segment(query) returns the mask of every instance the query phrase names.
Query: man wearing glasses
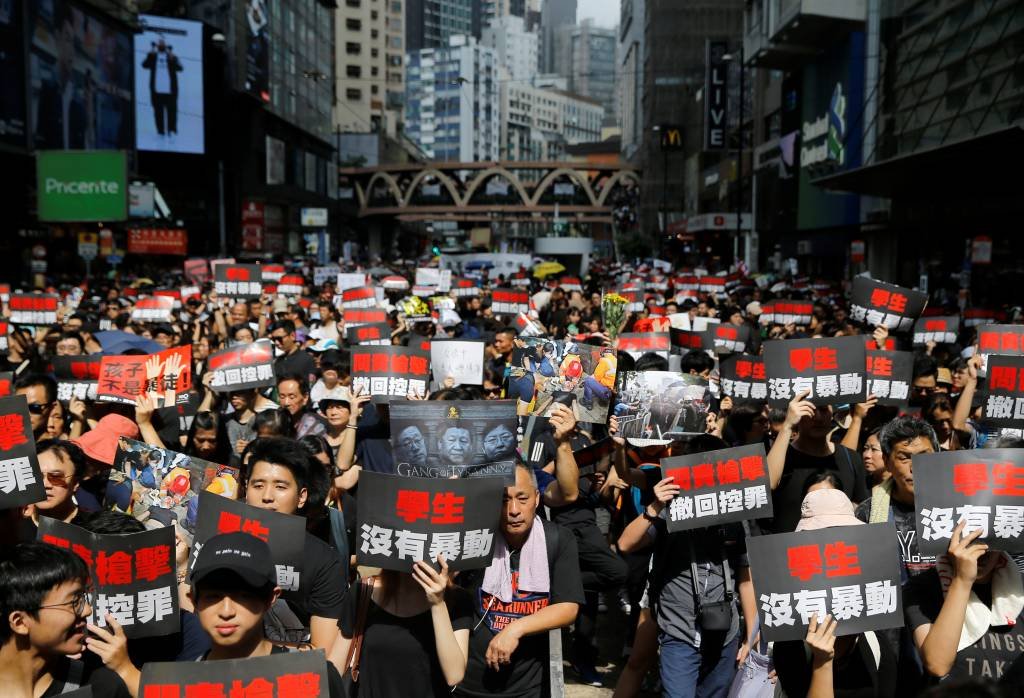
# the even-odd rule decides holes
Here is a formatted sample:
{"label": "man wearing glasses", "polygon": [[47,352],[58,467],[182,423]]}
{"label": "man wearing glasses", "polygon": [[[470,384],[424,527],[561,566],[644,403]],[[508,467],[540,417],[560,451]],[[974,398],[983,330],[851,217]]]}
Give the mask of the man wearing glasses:
{"label": "man wearing glasses", "polygon": [[274,323],[271,327],[270,338],[281,353],[275,360],[274,367],[275,373],[279,380],[285,376],[292,375],[302,376],[310,383],[315,380],[316,369],[314,361],[308,352],[304,351],[296,340],[295,325],[291,320],[283,320]]}
{"label": "man wearing glasses", "polygon": [[57,519],[68,523],[79,524],[82,517],[74,497],[86,467],[86,457],[81,448],[72,442],[51,439],[39,442],[37,446],[38,461],[44,480],[46,499],[29,507],[29,518],[25,519],[20,539],[27,541],[35,539],[40,516]]}
{"label": "man wearing glasses", "polygon": [[89,573],[85,563],[74,553],[45,543],[32,542],[16,545],[0,562],[0,625],[0,682],[5,696],[55,696],[87,685],[92,687],[93,695],[127,698],[131,695],[120,676],[104,666],[94,666],[68,656],[80,654],[85,648],[87,622],[92,613],[88,595]]}
{"label": "man wearing glasses", "polygon": [[37,442],[45,438],[49,419],[57,398],[57,385],[55,380],[49,376],[42,374],[28,374],[18,380],[15,386],[15,394],[24,396],[27,401],[33,435]]}

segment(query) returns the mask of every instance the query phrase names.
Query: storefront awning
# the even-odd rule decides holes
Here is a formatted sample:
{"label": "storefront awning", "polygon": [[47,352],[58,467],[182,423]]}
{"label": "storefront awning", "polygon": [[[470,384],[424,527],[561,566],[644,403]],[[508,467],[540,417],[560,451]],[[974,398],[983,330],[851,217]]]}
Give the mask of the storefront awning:
{"label": "storefront awning", "polygon": [[843,191],[890,198],[924,198],[942,194],[966,195],[977,194],[995,195],[1019,192],[1021,167],[1024,162],[1024,127],[1018,125],[974,137],[896,157],[873,164],[813,179],[810,183],[834,191]]}

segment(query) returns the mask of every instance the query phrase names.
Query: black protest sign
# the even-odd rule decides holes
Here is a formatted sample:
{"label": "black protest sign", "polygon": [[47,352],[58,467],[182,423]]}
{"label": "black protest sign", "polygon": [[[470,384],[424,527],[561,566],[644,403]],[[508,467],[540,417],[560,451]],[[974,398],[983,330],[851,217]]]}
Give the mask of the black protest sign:
{"label": "black protest sign", "polygon": [[405,398],[411,393],[426,397],[429,377],[429,353],[418,348],[398,346],[353,346],[350,351],[353,382],[352,387],[372,396],[374,402],[386,402],[392,397]]}
{"label": "black protest sign", "polygon": [[171,322],[174,306],[174,299],[166,296],[152,296],[154,297],[142,298],[137,301],[131,313],[131,320],[140,322]]}
{"label": "black protest sign", "polygon": [[378,306],[376,292],[373,287],[363,286],[365,287],[349,288],[342,291],[342,305],[344,309],[374,308]]}
{"label": "black protest sign", "polygon": [[897,351],[866,350],[866,368],[867,392],[877,397],[879,406],[903,406],[908,404],[910,387],[913,373],[914,357],[913,352]]}
{"label": "black protest sign", "polygon": [[604,472],[608,471],[611,465],[610,459],[615,449],[615,442],[609,436],[574,452],[574,456],[581,476],[589,475],[599,471]]}
{"label": "black protest sign", "polygon": [[875,630],[899,627],[904,624],[900,583],[899,557],[894,554],[895,529],[891,523],[842,526],[791,533],[747,537],[747,546],[762,631],[768,641],[800,640],[804,638],[811,618],[817,616],[820,621],[829,613],[837,620],[836,635],[847,636]]}
{"label": "black protest sign", "polygon": [[369,308],[350,308],[346,307],[343,311],[343,318],[345,327],[350,328],[362,325],[378,323],[386,323],[388,317],[387,313],[384,309],[375,307]]}
{"label": "black protest sign", "polygon": [[913,455],[913,467],[916,474],[914,492],[918,545],[922,554],[940,555],[946,553],[955,527],[961,521],[965,522],[963,536],[974,530],[982,530],[979,542],[987,543],[992,549],[1024,553],[1024,449],[977,449]]}
{"label": "black protest sign", "polygon": [[808,399],[817,405],[861,403],[865,401],[867,392],[865,376],[866,349],[862,338],[857,336],[769,341],[764,344],[764,362],[768,383],[768,400],[772,406],[784,407],[798,394],[809,391]]}
{"label": "black protest sign", "polygon": [[688,351],[691,350],[710,349],[712,344],[707,331],[698,331],[679,329],[674,327],[670,329],[670,337],[672,346],[676,348]]}
{"label": "black protest sign", "polygon": [[358,564],[410,572],[415,561],[426,560],[434,562],[439,554],[443,554],[449,568],[455,570],[486,568],[491,562],[495,536],[500,536],[500,509],[505,483],[497,478],[428,479],[398,477],[364,470],[359,478],[356,555]]}
{"label": "black protest sign", "polygon": [[621,375],[616,413],[619,425],[619,435],[627,439],[633,445],[639,447],[662,444],[690,435],[707,433],[707,416],[710,406],[709,382],[697,376],[665,371],[644,371],[639,372],[625,372]]}
{"label": "black protest sign", "polygon": [[96,400],[98,381],[101,372],[102,354],[75,356],[55,356],[52,360],[53,371],[58,384],[57,396],[59,401],[67,405],[72,398],[83,400]]}
{"label": "black protest sign", "polygon": [[959,329],[960,320],[959,316],[933,316],[919,318],[914,325],[913,334],[913,345],[922,346],[930,342],[951,344],[956,342]]}
{"label": "black protest sign", "polygon": [[772,517],[771,489],[766,462],[766,455],[763,443],[661,459],[661,468],[665,478],[672,477],[680,490],[667,507],[666,520],[668,531],[673,532],[710,527],[747,520]]}
{"label": "black protest sign", "polygon": [[228,298],[241,299],[250,299],[259,298],[262,293],[262,270],[259,264],[221,264],[216,266],[214,287],[217,294]]}
{"label": "black protest sign", "polygon": [[764,361],[761,357],[745,354],[740,354],[722,360],[720,366],[720,385],[723,395],[737,399],[763,400],[767,399],[767,386]]}
{"label": "black protest sign", "polygon": [[273,386],[275,382],[273,367],[273,347],[270,340],[262,339],[247,345],[232,347],[211,354],[208,360],[208,369],[214,374],[209,387],[216,392],[227,392]]}
{"label": "black protest sign", "polygon": [[297,652],[282,652],[259,657],[216,661],[148,662],[144,665],[139,684],[139,696],[146,698],[238,697],[269,698],[326,698],[330,695],[326,660],[323,649]]}
{"label": "black protest sign", "polygon": [[389,324],[385,322],[383,323],[375,323],[346,327],[346,339],[350,345],[375,346],[386,346],[391,345],[391,328]]}
{"label": "black protest sign", "polygon": [[456,385],[482,385],[485,361],[485,342],[481,340],[449,339],[433,339],[430,344],[431,360],[431,367],[434,383],[440,385],[450,376]]}
{"label": "black protest sign", "polygon": [[762,304],[762,313],[759,320],[760,324],[777,324],[782,325],[793,324],[799,326],[809,325],[813,314],[813,303],[808,301],[788,300],[777,300]]}
{"label": "black protest sign", "polygon": [[278,586],[288,593],[299,590],[302,571],[306,523],[305,517],[283,514],[259,508],[203,490],[199,495],[199,507],[192,561],[193,566],[200,547],[215,535],[242,531],[267,542],[276,568]]}
{"label": "black protest sign", "polygon": [[718,353],[745,352],[750,348],[751,340],[751,327],[745,324],[738,326],[728,323],[720,323],[709,327],[707,331],[711,338],[714,350]]}
{"label": "black protest sign", "polygon": [[1017,428],[1024,426],[1024,356],[990,355],[987,362],[987,375],[985,379],[987,390],[987,397],[984,408],[984,420],[995,426]]}
{"label": "black protest sign", "polygon": [[978,352],[981,357],[982,365],[978,375],[986,375],[988,358],[991,354],[1012,355],[1024,355],[1024,325],[1007,325],[987,324],[978,328],[977,335]]}
{"label": "black protest sign", "polygon": [[0,372],[0,397],[8,397],[14,394],[15,373],[12,371]]}
{"label": "black protest sign", "polygon": [[8,301],[9,321],[15,325],[26,325],[43,326],[57,323],[57,311],[59,303],[59,297],[54,294],[38,294],[12,293]]}
{"label": "black protest sign", "polygon": [[390,407],[391,437],[396,475],[419,477],[481,477],[500,476],[513,483],[518,421],[515,402],[511,400],[461,401],[393,402]]}
{"label": "black protest sign", "polygon": [[519,313],[529,313],[530,309],[530,296],[528,291],[522,291],[514,289],[496,289],[492,292],[491,299],[491,308],[493,313],[497,315],[515,315]]}
{"label": "black protest sign", "polygon": [[650,333],[628,333],[620,334],[618,338],[618,351],[626,352],[636,359],[646,353],[655,353],[667,359],[672,347],[671,337],[669,333]]}
{"label": "black protest sign", "polygon": [[850,314],[852,319],[872,327],[884,326],[893,331],[910,331],[921,315],[927,302],[927,294],[865,277],[859,276],[853,279],[850,306]]}
{"label": "black protest sign", "polygon": [[3,455],[0,459],[0,510],[40,502],[46,498],[43,478],[36,455],[35,445],[26,398],[22,396],[0,398],[0,451]]}
{"label": "black protest sign", "polygon": [[122,628],[129,639],[169,635],[179,631],[180,621],[175,555],[175,528],[164,527],[132,534],[97,534],[71,524],[47,517],[40,517],[37,540],[73,551],[85,562],[90,571],[93,589],[91,603],[93,614],[90,622],[102,627],[107,626],[106,615],[111,615]]}

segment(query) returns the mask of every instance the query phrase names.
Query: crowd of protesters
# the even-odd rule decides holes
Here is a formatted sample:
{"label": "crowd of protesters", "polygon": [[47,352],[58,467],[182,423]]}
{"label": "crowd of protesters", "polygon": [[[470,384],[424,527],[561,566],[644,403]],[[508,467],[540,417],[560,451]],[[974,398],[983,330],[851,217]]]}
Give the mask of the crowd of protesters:
{"label": "crowd of protesters", "polygon": [[[141,696],[140,682],[145,663],[213,661],[265,657],[306,649],[323,650],[329,696],[543,696],[559,690],[550,665],[561,650],[551,635],[564,631],[567,681],[615,688],[615,695],[727,696],[752,652],[770,656],[770,682],[758,696],[1018,695],[1024,686],[1024,591],[1018,558],[977,541],[981,531],[958,522],[944,556],[920,552],[914,486],[929,474],[911,467],[917,454],[1024,445],[983,420],[976,332],[965,326],[954,343],[911,346],[907,336],[852,320],[843,284],[819,288],[788,277],[758,283],[746,278],[727,293],[674,293],[671,268],[595,262],[576,291],[563,289],[556,280],[532,279],[530,325],[546,337],[606,348],[581,402],[611,401],[607,423],[585,423],[566,405],[551,409],[551,431],[516,456],[514,483],[505,488],[492,561],[486,569],[452,572],[443,556],[417,562],[410,573],[360,566],[356,525],[361,472],[395,473],[387,406],[354,387],[348,334],[333,280],[314,287],[308,267],[302,296],[266,295],[246,302],[223,298],[206,282],[164,322],[132,320],[133,305],[157,288],[179,288],[185,281],[170,277],[153,284],[98,280],[62,293],[56,325],[32,328],[11,323],[0,369],[14,373],[13,393],[26,400],[46,499],[0,512],[0,678],[3,696],[56,696],[89,685],[94,696]],[[130,639],[112,615],[94,625],[89,567],[73,552],[35,540],[41,519],[57,519],[96,533],[132,535],[157,525],[108,508],[110,476],[121,439],[131,439],[239,469],[239,499],[251,506],[306,519],[299,592],[283,595],[268,544],[244,532],[214,535],[190,561],[191,535],[174,520],[180,629],[173,637]],[[618,333],[649,330],[653,321],[685,315],[750,328],[749,353],[759,354],[769,341],[863,335],[866,342],[916,351],[907,405],[882,407],[875,396],[847,407],[819,404],[798,392],[783,411],[761,401],[725,396],[718,385],[721,355],[698,348],[680,352],[679,372],[708,380],[712,397],[706,433],[638,447],[618,433],[616,371],[666,371],[665,356],[616,354]],[[749,561],[746,543],[755,536],[889,521],[893,524],[892,556],[899,555],[904,627],[849,635],[833,616],[812,617],[804,640],[763,642],[755,590],[759,572]],[[663,511],[680,493],[679,482],[662,474],[663,458],[755,444],[764,445],[774,516],[709,529],[669,532]],[[486,341],[487,359],[480,385],[465,385],[434,375],[439,389],[402,400],[497,400],[505,397],[522,328],[514,315],[494,314],[489,294],[508,280],[484,274],[475,292],[455,297],[457,307],[410,320],[400,304],[409,291],[384,293],[393,345],[450,337]],[[142,341],[116,353],[144,353],[190,345],[193,381],[185,404],[167,407],[141,395],[134,405],[59,397],[52,358],[112,352],[100,339],[112,330]],[[274,386],[218,393],[211,386],[210,355],[265,338],[274,343]],[[603,294],[661,277],[620,328],[608,328],[602,314]],[[806,324],[760,323],[761,307],[776,298],[812,300],[814,311]],[[608,437],[614,448],[595,470],[581,475],[574,454]],[[614,653],[598,644],[599,634],[617,639]],[[496,624],[494,608],[509,609],[504,622]],[[603,667],[619,664],[617,684]],[[542,347],[535,362],[541,372],[547,359]]]}

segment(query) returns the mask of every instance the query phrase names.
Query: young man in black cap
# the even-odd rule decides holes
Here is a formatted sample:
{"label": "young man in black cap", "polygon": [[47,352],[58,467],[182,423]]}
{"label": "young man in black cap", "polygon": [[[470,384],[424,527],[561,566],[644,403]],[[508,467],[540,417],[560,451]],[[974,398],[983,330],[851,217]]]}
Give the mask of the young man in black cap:
{"label": "young man in black cap", "polygon": [[[214,536],[200,550],[192,571],[190,597],[203,630],[209,635],[212,647],[200,660],[216,660],[254,658],[289,652],[286,648],[275,646],[265,636],[263,618],[282,592],[276,581],[276,572],[267,543],[249,534],[238,532]],[[325,659],[330,698],[341,698],[345,695],[340,675]]]}

